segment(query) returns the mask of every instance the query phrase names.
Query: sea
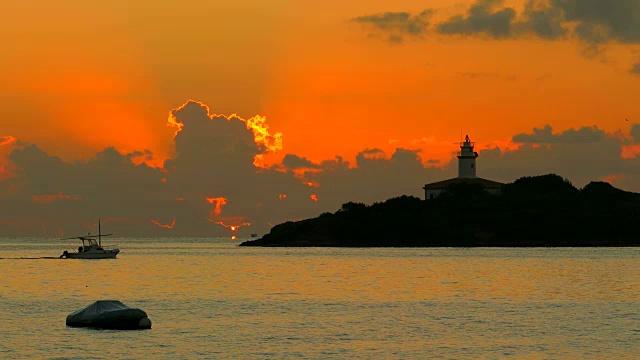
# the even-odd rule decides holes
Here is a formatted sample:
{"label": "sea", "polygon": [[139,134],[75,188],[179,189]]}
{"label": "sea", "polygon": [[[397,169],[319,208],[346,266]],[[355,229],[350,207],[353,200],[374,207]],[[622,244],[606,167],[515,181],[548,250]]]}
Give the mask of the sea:
{"label": "sea", "polygon": [[[108,245],[116,243],[122,250],[117,259],[87,260],[57,258],[65,250],[74,250],[78,244],[54,239],[30,238],[0,238],[0,359],[639,359],[640,350],[640,248],[266,248],[237,246],[245,239],[215,238],[108,238]],[[145,311],[153,323],[150,330],[119,331],[66,327],[65,316],[98,300],[116,300]]]}

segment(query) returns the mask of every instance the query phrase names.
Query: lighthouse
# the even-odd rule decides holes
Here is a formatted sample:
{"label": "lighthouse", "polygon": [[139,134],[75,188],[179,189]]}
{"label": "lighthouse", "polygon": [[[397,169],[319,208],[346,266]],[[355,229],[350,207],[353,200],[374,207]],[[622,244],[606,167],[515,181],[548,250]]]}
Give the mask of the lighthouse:
{"label": "lighthouse", "polygon": [[460,151],[457,156],[458,160],[458,178],[472,179],[476,178],[476,158],[478,157],[478,153],[474,151],[475,143],[470,141],[470,139],[468,135],[465,136],[465,141],[460,143]]}
{"label": "lighthouse", "polygon": [[476,160],[478,153],[474,151],[475,143],[471,141],[468,135],[466,135],[464,141],[460,143],[460,150],[457,155],[458,161],[458,177],[427,184],[423,188],[425,192],[425,200],[433,199],[437,197],[442,193],[448,190],[451,184],[479,184],[486,191],[491,194],[496,195],[500,195],[504,184],[496,181],[476,177]]}

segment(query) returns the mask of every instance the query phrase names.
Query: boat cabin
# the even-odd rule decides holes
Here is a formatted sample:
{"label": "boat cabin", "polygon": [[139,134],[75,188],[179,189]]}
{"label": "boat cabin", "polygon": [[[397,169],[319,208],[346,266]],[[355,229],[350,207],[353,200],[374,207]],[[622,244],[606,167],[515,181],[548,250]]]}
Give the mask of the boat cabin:
{"label": "boat cabin", "polygon": [[100,250],[104,249],[99,245],[98,241],[94,238],[83,237],[79,237],[83,244],[83,245],[78,248],[78,252],[82,252],[87,251],[90,249]]}

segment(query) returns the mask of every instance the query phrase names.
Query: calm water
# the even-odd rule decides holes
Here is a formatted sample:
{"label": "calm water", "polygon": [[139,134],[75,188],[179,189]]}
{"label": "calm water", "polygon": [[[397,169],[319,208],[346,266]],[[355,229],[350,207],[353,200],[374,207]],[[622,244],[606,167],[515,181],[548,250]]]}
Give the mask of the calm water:
{"label": "calm water", "polygon": [[[237,247],[238,242],[225,239],[108,239],[120,245],[122,252],[116,260],[22,259],[14,258],[58,256],[65,249],[74,249],[78,244],[42,239],[0,239],[0,359],[77,359],[298,358],[336,359],[373,358],[459,359],[496,358],[538,359],[577,358],[612,359],[635,358],[640,350],[640,248],[563,249],[334,249],[314,248],[270,249]],[[152,330],[134,331],[91,330],[65,327],[66,315],[99,299],[115,299],[146,311],[154,324]]]}

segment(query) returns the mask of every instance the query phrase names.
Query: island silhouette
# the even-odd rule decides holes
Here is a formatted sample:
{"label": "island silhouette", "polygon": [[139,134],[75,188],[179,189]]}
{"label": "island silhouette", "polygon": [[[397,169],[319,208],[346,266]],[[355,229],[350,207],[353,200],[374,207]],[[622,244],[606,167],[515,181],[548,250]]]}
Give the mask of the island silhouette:
{"label": "island silhouette", "polygon": [[401,196],[370,205],[357,202],[346,202],[334,213],[324,213],[315,218],[287,222],[274,226],[263,238],[242,242],[240,246],[286,247],[603,247],[640,246],[640,194],[618,189],[606,182],[594,181],[579,189],[568,180],[556,174],[520,178],[511,183],[504,184],[500,194],[492,194],[478,182],[453,182],[433,198],[423,200],[413,196]]}

